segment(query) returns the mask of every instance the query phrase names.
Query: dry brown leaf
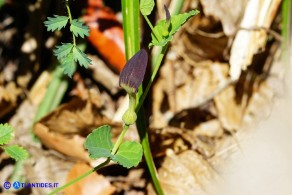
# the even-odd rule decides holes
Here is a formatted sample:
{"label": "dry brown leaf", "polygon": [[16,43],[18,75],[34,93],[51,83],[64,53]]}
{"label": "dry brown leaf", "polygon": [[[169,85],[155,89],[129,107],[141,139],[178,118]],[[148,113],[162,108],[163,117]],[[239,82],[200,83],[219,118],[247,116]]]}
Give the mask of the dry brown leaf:
{"label": "dry brown leaf", "polygon": [[93,72],[93,77],[96,81],[100,83],[104,86],[113,94],[115,94],[120,90],[119,85],[119,76],[116,74],[111,70],[109,68],[103,61],[95,56],[89,56],[92,60],[92,66],[89,66],[89,67]]}
{"label": "dry brown leaf", "polygon": [[216,96],[215,97],[214,99],[218,114],[218,118],[220,121],[224,129],[225,129],[232,132],[233,131],[238,130],[241,125],[244,112],[243,107],[243,105],[241,104],[236,103],[235,96],[235,91],[234,86],[230,86]]}
{"label": "dry brown leaf", "polygon": [[[114,193],[115,191],[115,187],[111,185],[109,181],[102,175],[100,175],[95,172],[85,178],[77,182],[65,189],[65,194],[72,195],[85,195],[89,194],[92,195],[109,195]],[[79,176],[92,169],[91,167],[84,163],[77,163],[72,167],[67,176],[66,183],[67,183],[71,181]]]}
{"label": "dry brown leaf", "polygon": [[245,126],[249,126],[253,124],[257,121],[259,121],[267,117],[271,112],[272,104],[273,106],[272,100],[274,99],[274,95],[275,95],[272,89],[268,84],[266,81],[263,81],[258,88],[254,88],[254,92],[251,97],[248,105],[245,111],[243,121],[243,125]]}
{"label": "dry brown leaf", "polygon": [[197,135],[211,137],[219,137],[223,136],[223,130],[220,121],[217,119],[213,119],[206,122],[202,122],[201,124],[196,127],[195,128],[195,134]]}
{"label": "dry brown leaf", "polygon": [[[171,195],[184,194],[204,194],[204,189],[212,177],[213,178],[215,176],[215,172],[207,161],[202,158],[199,154],[191,150],[189,150],[177,155],[172,152],[168,152],[168,156],[165,158],[161,168],[158,171],[160,181],[165,194]],[[155,194],[152,187],[148,187],[148,194]]]}
{"label": "dry brown leaf", "polygon": [[[246,70],[251,63],[254,55],[261,49],[265,48],[267,37],[267,32],[264,28],[269,29],[272,22],[275,16],[281,1],[282,0],[249,0],[246,7],[244,16],[241,22],[240,27],[245,29],[239,31],[236,35],[231,50],[231,54],[229,62],[231,67],[230,70],[230,75],[233,80],[237,80],[240,76],[242,70]],[[256,29],[261,28],[263,29]]]}
{"label": "dry brown leaf", "polygon": [[[59,187],[65,184],[67,174],[69,170],[72,166],[72,162],[65,160],[61,156],[61,158],[51,152],[45,151],[41,149],[34,148],[30,150],[30,158],[25,164],[24,168],[27,181],[31,183],[39,183],[41,182],[46,183],[50,182],[51,183],[58,183]],[[40,195],[47,194],[56,188],[32,188],[32,194]]]}
{"label": "dry brown leaf", "polygon": [[90,100],[86,101],[83,101],[79,99],[75,99],[61,106],[48,116],[46,117],[45,124],[49,127],[51,131],[54,131],[63,134],[70,134],[75,133],[82,135],[86,134],[94,128],[103,124],[109,124],[110,120],[106,117],[102,116],[101,109],[92,104]]}
{"label": "dry brown leaf", "polygon": [[22,91],[20,88],[18,88],[14,82],[9,82],[8,84],[4,86],[0,85],[0,118],[9,112],[16,106],[17,100]]}
{"label": "dry brown leaf", "polygon": [[187,22],[185,28],[186,32],[182,31],[180,36],[174,37],[173,44],[172,48],[176,51],[179,56],[183,58],[186,62],[191,64],[203,61],[211,60],[213,61],[224,60],[226,57],[229,39],[222,31],[221,25],[219,21],[214,21],[213,17],[205,17],[201,14]]}
{"label": "dry brown leaf", "polygon": [[[166,64],[161,68],[160,77],[154,86],[153,93],[153,121],[151,125],[152,127],[161,128],[167,125],[172,116],[185,109],[190,109],[198,107],[209,101],[219,92],[221,88],[226,86],[228,74],[228,65],[223,63],[207,61],[199,63],[193,66],[182,62],[171,59],[172,60],[167,60]],[[162,112],[168,103],[169,110]],[[166,97],[168,101],[164,101]]]}
{"label": "dry brown leaf", "polygon": [[247,0],[236,0],[238,1],[230,0],[200,0],[201,3],[203,7],[203,11],[205,15],[209,16],[213,16],[215,18],[220,20],[222,24],[224,32],[227,36],[234,35],[238,28],[240,21],[241,18],[244,12],[244,8],[247,2]]}
{"label": "dry brown leaf", "polygon": [[[152,150],[154,156],[158,157],[165,156],[167,150],[170,149],[174,151],[174,153],[180,153],[191,149],[197,151],[207,159],[211,158],[215,153],[217,148],[215,140],[217,135],[211,134],[202,133],[202,134],[196,132],[196,128],[195,130],[179,128],[171,127],[167,127],[160,130],[152,131],[150,135],[151,145],[155,146]],[[210,122],[210,125],[206,122],[206,126],[212,126],[212,123],[223,133],[222,127],[218,124],[214,124],[217,122]],[[215,128],[214,126],[209,128]]]}
{"label": "dry brown leaf", "polygon": [[34,130],[35,134],[40,138],[43,144],[47,147],[58,151],[64,154],[81,160],[90,161],[88,154],[85,150],[83,146],[85,136],[95,128],[102,125],[107,124],[111,124],[109,119],[101,115],[100,110],[93,105],[88,101],[83,101],[79,99],[74,99],[68,103],[61,106],[53,112],[47,116],[43,118],[40,122],[35,125]]}
{"label": "dry brown leaf", "polygon": [[0,86],[0,102],[2,102],[4,100],[8,102],[12,102],[10,103],[15,104],[17,100],[17,98],[21,93],[22,92],[21,89],[18,88],[14,82],[10,82],[5,86]]}
{"label": "dry brown leaf", "polygon": [[34,132],[45,146],[49,148],[57,151],[67,156],[77,159],[89,162],[90,160],[89,155],[85,150],[83,146],[85,140],[86,139],[80,136],[76,135],[75,135],[68,137],[61,134],[55,132],[51,132],[48,127],[47,127],[41,123],[37,123],[34,128]]}

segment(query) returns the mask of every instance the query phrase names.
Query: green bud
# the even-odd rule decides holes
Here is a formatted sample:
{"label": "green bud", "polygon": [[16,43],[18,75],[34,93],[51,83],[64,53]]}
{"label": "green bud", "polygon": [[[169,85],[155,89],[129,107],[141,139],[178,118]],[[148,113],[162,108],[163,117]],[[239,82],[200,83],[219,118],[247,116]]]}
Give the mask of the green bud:
{"label": "green bud", "polygon": [[162,33],[162,36],[167,37],[169,34],[168,30],[164,29]]}
{"label": "green bud", "polygon": [[136,115],[135,111],[129,108],[124,114],[122,117],[122,119],[126,125],[131,125],[135,123],[137,119],[137,115]]}
{"label": "green bud", "polygon": [[134,93],[128,93],[129,97],[129,105],[128,109],[124,114],[122,117],[122,119],[126,125],[131,125],[135,123],[137,118],[136,111],[135,113],[136,99],[136,94]]}

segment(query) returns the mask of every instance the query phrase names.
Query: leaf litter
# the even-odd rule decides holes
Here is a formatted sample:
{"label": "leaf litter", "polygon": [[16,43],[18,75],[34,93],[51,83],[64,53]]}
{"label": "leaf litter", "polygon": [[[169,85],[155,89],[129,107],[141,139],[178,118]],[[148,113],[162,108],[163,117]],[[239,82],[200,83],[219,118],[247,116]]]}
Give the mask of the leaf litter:
{"label": "leaf litter", "polygon": [[[232,42],[233,35],[240,36],[238,30],[246,32],[239,28],[241,19],[248,10],[244,10],[245,0],[236,5],[236,9],[224,11],[227,7],[222,1],[213,1],[217,5],[221,5],[215,13],[207,0],[201,0],[202,14],[190,20],[179,34],[175,36],[159,75],[153,87],[151,99],[151,105],[147,109],[152,114],[150,118],[149,129],[155,163],[159,165],[158,173],[166,194],[204,194],[211,182],[221,176],[217,169],[240,145],[241,135],[245,133],[244,129],[257,123],[269,114],[275,93],[274,82],[279,85],[278,78],[270,76],[275,73],[275,69],[257,71],[259,65],[254,62],[236,67],[240,77],[231,71],[236,66],[228,63],[230,48],[235,48],[236,41]],[[88,162],[92,167],[96,163],[90,160],[83,147],[85,136],[95,128],[104,124],[112,124],[113,128],[113,141],[121,130],[121,123],[112,120],[113,116],[119,116],[118,109],[123,103],[123,97],[118,86],[118,76],[96,55],[91,54],[95,67],[91,67],[90,77],[84,78],[83,73],[74,75],[73,79],[76,84],[69,97],[63,104],[37,122],[34,126],[34,131],[39,137],[41,144],[32,141],[29,131],[33,124],[33,117],[46,85],[47,81],[27,99],[19,106],[16,101],[20,94],[19,88],[13,83],[7,91],[7,85],[0,85],[4,95],[0,99],[0,106],[8,99],[14,105],[10,110],[16,109],[14,117],[9,121],[15,128],[16,138],[15,142],[29,149],[32,158],[26,163],[23,174],[29,182],[57,181],[61,184],[72,179],[77,175],[89,169]],[[113,164],[97,173],[68,190],[68,194],[94,193],[99,194],[123,193],[128,194],[154,194],[144,162],[139,167],[128,171]],[[129,140],[139,140],[134,128],[127,133]],[[198,1],[186,1],[183,9],[190,9],[197,5]],[[8,169],[12,165],[8,162],[7,169],[1,169],[0,174],[6,175],[13,174]],[[33,189],[32,194],[49,193],[45,190]],[[274,18],[269,18],[265,24],[268,29]],[[233,49],[230,55],[234,56],[239,52],[247,52]],[[266,34],[264,30],[260,32],[250,31],[249,34]],[[268,44],[276,44],[277,40],[271,38]],[[267,46],[261,45],[255,48],[262,47],[269,50]],[[235,75],[236,80],[231,80],[230,76]],[[231,6],[229,0],[223,1]],[[269,74],[266,78],[261,78],[265,74]],[[1,154],[1,163],[5,159]],[[115,169],[115,173],[110,173],[111,169]],[[255,41],[249,43],[254,46]],[[107,61],[116,61],[108,58]],[[257,55],[262,55],[256,50]]]}

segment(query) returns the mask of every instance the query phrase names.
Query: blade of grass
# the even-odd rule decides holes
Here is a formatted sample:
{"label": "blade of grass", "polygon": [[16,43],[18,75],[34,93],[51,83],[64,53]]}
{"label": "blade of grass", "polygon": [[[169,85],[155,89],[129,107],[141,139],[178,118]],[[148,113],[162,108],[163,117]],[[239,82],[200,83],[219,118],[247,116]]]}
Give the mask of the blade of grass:
{"label": "blade of grass", "polygon": [[[63,72],[61,68],[58,67],[60,66],[56,66],[52,73],[53,75],[52,79],[49,85],[44,98],[41,103],[37,111],[34,121],[35,122],[39,120],[49,112],[59,105],[66,90],[68,85],[68,81],[63,77]],[[62,86],[61,90],[60,87],[60,86]]]}
{"label": "blade of grass", "polygon": [[291,21],[292,23],[292,4],[291,0],[283,0],[282,5],[282,54],[281,56],[282,62],[285,67],[285,69],[288,71],[285,71],[286,75],[285,74],[286,85],[288,89],[289,98],[290,97],[292,96],[292,90],[291,81],[289,82],[292,73],[291,60],[290,56],[291,54],[291,40],[292,26]]}
{"label": "blade of grass", "polygon": [[[139,50],[140,46],[139,20],[139,0],[122,0],[123,25],[124,31],[124,35],[126,51],[126,58],[128,59],[135,54]],[[154,186],[156,190],[159,195],[163,194],[163,192],[159,182],[156,169],[153,160],[152,156],[148,137],[148,133],[146,127],[144,111],[143,107],[137,112],[137,123],[136,123],[141,142],[143,149],[144,155]],[[143,90],[142,85],[139,89],[137,96],[139,97],[143,94]]]}

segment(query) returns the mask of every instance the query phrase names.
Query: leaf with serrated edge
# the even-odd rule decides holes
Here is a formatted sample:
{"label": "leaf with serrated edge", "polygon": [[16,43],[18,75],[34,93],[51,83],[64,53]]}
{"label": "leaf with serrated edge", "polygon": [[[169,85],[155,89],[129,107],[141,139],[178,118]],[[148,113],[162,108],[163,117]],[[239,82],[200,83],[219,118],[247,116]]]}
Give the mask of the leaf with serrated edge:
{"label": "leaf with serrated edge", "polygon": [[74,33],[73,34],[77,37],[79,36],[83,38],[85,37],[83,36],[89,36],[89,30],[88,26],[84,25],[84,23],[75,19],[73,20],[72,21],[72,22],[70,26],[70,31]]}
{"label": "leaf with serrated edge", "polygon": [[64,27],[65,27],[67,23],[69,18],[66,16],[53,15],[55,16],[53,17],[48,17],[46,21],[44,23],[47,28],[48,32],[49,31],[51,30],[52,32],[56,30],[56,29],[60,30]]}
{"label": "leaf with serrated edge", "polygon": [[57,58],[59,60],[64,57],[66,56],[72,51],[73,45],[72,43],[62,43],[62,45],[60,45],[56,46],[56,49],[54,49],[54,54]]}
{"label": "leaf with serrated edge", "polygon": [[23,160],[27,159],[29,155],[27,151],[23,148],[17,145],[12,145],[10,146],[4,147],[4,149],[7,155],[9,155],[9,156],[17,161]]}
{"label": "leaf with serrated edge", "polygon": [[140,3],[140,8],[142,15],[146,15],[146,16],[150,14],[151,13],[153,9],[155,4],[154,1],[155,0],[141,0]]}
{"label": "leaf with serrated edge", "polygon": [[152,41],[149,45],[150,47],[154,45],[159,46],[164,46],[169,42],[171,41],[175,33],[179,30],[181,26],[185,23],[193,16],[199,13],[199,11],[197,10],[193,10],[187,13],[171,16],[170,32],[169,32],[168,36],[164,37],[162,35],[164,31],[166,23],[166,20],[162,20],[154,27],[154,31],[159,33],[160,36],[163,37],[161,41],[158,40],[153,33],[151,33]]}
{"label": "leaf with serrated edge", "polygon": [[111,159],[121,165],[127,168],[130,168],[134,166],[137,166],[141,160],[143,151],[140,143],[127,141],[121,144],[116,154]]}
{"label": "leaf with serrated edge", "polygon": [[111,127],[107,125],[105,125],[93,130],[93,132],[88,135],[84,144],[85,147],[88,151],[90,155],[90,158],[110,157],[112,156],[111,151],[113,147],[113,143],[111,141]]}
{"label": "leaf with serrated edge", "polygon": [[0,145],[3,145],[8,143],[12,140],[13,136],[13,127],[7,124],[0,124]]}
{"label": "leaf with serrated edge", "polygon": [[91,61],[84,52],[81,51],[78,47],[74,46],[73,49],[74,61],[78,61],[78,62],[80,65],[86,67],[84,68],[88,68],[88,67],[91,62]]}
{"label": "leaf with serrated edge", "polygon": [[73,53],[69,53],[65,58],[63,58],[61,62],[61,66],[63,69],[64,74],[69,75],[67,76],[72,77],[73,74],[76,70],[76,64],[74,60],[74,56]]}

